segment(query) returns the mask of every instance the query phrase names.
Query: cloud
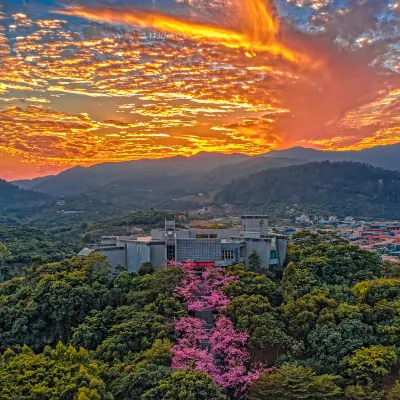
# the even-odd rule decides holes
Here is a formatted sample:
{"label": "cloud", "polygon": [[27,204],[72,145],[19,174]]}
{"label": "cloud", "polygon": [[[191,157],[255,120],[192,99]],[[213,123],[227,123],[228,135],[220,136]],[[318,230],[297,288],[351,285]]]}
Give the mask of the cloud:
{"label": "cloud", "polygon": [[243,0],[235,2],[236,8],[234,21],[224,21],[227,26],[219,23],[215,24],[198,22],[150,10],[92,7],[81,7],[77,8],[71,7],[57,12],[60,14],[84,18],[95,21],[119,24],[125,24],[146,29],[156,29],[171,34],[183,36],[193,40],[202,42],[206,41],[217,43],[223,46],[234,49],[239,48],[249,51],[249,56],[254,52],[267,52],[293,62],[306,62],[306,57],[289,49],[278,42],[276,36],[278,27],[270,9],[264,0]]}
{"label": "cloud", "polygon": [[[0,151],[31,164],[54,171],[79,164],[86,165],[99,162],[174,155],[190,155],[202,150],[259,154],[274,148],[304,145],[327,149],[355,149],[398,141],[400,74],[398,25],[398,12],[390,1],[362,2],[335,0],[279,0],[264,9],[261,1],[212,0],[157,1],[155,10],[124,7],[102,1],[103,7],[92,7],[100,2],[83,0],[78,7],[67,9],[70,15],[56,16],[44,7],[36,9],[32,2],[18,8],[8,4],[0,16]],[[300,63],[283,56],[282,49],[302,58]],[[253,18],[260,10],[266,13],[259,22]],[[270,49],[278,45],[279,55]],[[88,13],[87,18],[78,17],[79,13]]]}

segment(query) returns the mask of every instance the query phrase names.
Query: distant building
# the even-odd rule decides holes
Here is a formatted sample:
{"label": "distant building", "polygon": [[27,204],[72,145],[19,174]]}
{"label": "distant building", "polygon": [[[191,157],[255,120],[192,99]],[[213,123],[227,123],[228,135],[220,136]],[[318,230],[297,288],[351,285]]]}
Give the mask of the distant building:
{"label": "distant building", "polygon": [[300,217],[296,217],[296,223],[310,223],[311,221],[310,217],[308,215],[304,214],[303,213]]}
{"label": "distant building", "polygon": [[64,200],[58,200],[57,203],[58,206],[65,206],[66,205],[66,201]]}
{"label": "distant building", "polygon": [[[90,247],[91,252],[98,252],[107,256],[111,265],[116,266],[120,264],[127,267],[128,271],[136,272],[144,262],[151,262],[156,269],[163,266],[166,260],[174,260],[178,262],[190,261],[204,265],[227,266],[239,263],[247,264],[249,255],[255,250],[258,254],[263,268],[270,269],[282,269],[286,256],[287,236],[270,232],[268,228],[268,217],[259,215],[241,217],[241,229],[198,229],[176,230],[174,221],[166,221],[165,230],[152,230],[149,237],[115,236],[103,237],[101,243]],[[83,249],[81,256],[87,255],[87,249]]]}

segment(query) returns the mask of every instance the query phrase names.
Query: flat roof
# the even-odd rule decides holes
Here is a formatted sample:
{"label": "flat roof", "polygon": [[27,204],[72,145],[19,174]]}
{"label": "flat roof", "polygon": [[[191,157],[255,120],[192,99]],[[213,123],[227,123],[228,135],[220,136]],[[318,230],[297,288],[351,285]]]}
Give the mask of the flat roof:
{"label": "flat roof", "polygon": [[242,218],[240,219],[265,219],[269,217],[266,215],[244,215],[240,217]]}

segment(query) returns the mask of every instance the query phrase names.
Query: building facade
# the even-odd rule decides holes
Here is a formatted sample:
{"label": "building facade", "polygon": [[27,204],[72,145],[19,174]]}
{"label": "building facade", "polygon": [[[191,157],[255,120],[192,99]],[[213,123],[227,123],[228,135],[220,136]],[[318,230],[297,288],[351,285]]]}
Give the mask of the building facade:
{"label": "building facade", "polygon": [[167,260],[174,260],[178,262],[184,262],[189,261],[205,265],[226,266],[242,263],[247,265],[249,255],[255,250],[259,256],[262,268],[271,269],[282,269],[286,256],[287,236],[270,232],[268,228],[268,217],[261,215],[241,216],[241,229],[198,229],[176,230],[174,222],[166,221],[164,230],[152,230],[150,236],[144,237],[121,236],[103,237],[101,243],[85,249],[79,254],[84,256],[91,252],[98,252],[107,256],[110,263],[114,267],[119,264],[127,267],[128,271],[136,272],[144,262],[150,262],[156,268],[162,267]]}

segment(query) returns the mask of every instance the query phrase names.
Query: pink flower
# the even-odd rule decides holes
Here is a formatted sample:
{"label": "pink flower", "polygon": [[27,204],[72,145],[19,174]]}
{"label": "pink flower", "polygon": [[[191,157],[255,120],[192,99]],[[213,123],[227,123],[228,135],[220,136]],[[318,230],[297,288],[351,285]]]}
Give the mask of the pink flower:
{"label": "pink flower", "polygon": [[182,339],[186,339],[187,343],[193,346],[200,345],[204,340],[208,339],[208,333],[202,328],[206,323],[205,321],[198,318],[187,318],[183,317],[178,320],[175,324],[175,331],[178,337]]}

